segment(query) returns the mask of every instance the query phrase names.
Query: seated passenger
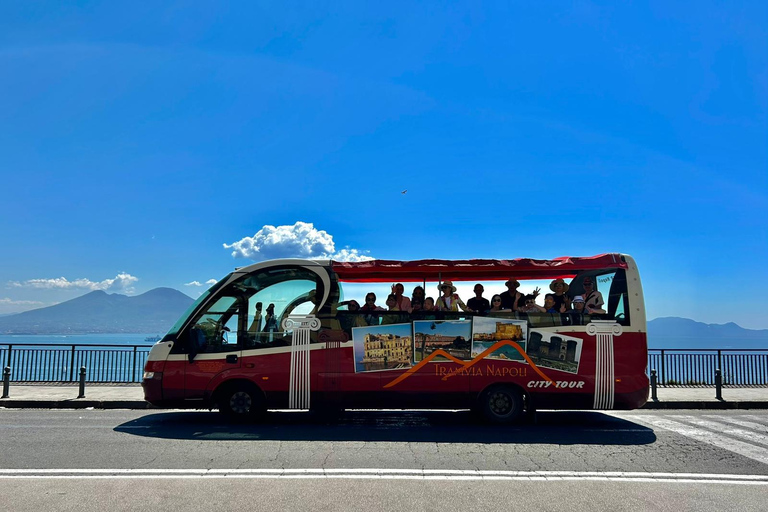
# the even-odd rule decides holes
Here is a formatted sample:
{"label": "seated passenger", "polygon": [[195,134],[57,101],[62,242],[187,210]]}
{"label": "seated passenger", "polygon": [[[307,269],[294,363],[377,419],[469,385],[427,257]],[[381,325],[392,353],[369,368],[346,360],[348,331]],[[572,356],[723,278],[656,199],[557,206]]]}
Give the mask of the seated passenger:
{"label": "seated passenger", "polygon": [[556,303],[556,295],[551,293],[545,295],[545,302],[544,307],[536,306],[540,312],[551,313],[564,313],[568,311],[564,302],[558,307]]}
{"label": "seated passenger", "polygon": [[361,312],[368,313],[364,317],[365,322],[369,325],[379,325],[379,316],[374,314],[369,314],[375,312],[384,311],[384,309],[375,305],[376,295],[372,292],[368,292],[365,297],[365,303],[360,309]]}
{"label": "seated passenger", "polygon": [[412,292],[411,303],[415,300],[420,300],[423,304],[426,298],[424,288],[421,286],[415,286]]}
{"label": "seated passenger", "polygon": [[604,303],[602,294],[598,291],[594,289],[594,283],[592,277],[585,277],[582,282],[584,289],[584,293],[581,297],[584,299],[585,309],[588,313],[604,314],[607,312],[603,309]]}
{"label": "seated passenger", "polygon": [[421,299],[412,299],[411,304],[411,312],[415,312],[423,310],[423,303]]}
{"label": "seated passenger", "polygon": [[536,313],[541,311],[540,307],[536,303],[535,296],[531,294],[527,294],[529,295],[525,295],[523,305],[517,309],[519,312],[528,313]]}
{"label": "seated passenger", "polygon": [[424,301],[423,310],[426,311],[436,311],[434,299],[431,297],[426,297]]}
{"label": "seated passenger", "polygon": [[[405,321],[405,318],[398,314],[386,314],[381,317],[381,325],[399,323]],[[398,313],[401,311],[397,304],[397,298],[395,294],[390,294],[387,298],[386,303],[389,311]]]}
{"label": "seated passenger", "polygon": [[403,284],[399,283],[392,285],[392,294],[395,296],[398,309],[401,311],[411,312],[411,300],[407,297],[403,296],[404,288]]}
{"label": "seated passenger", "polygon": [[491,308],[489,301],[485,298],[481,296],[485,288],[478,282],[474,287],[475,297],[470,298],[467,302],[468,307],[473,311],[482,315],[486,315]]}
{"label": "seated passenger", "polygon": [[579,295],[573,298],[572,303],[573,309],[569,313],[571,317],[569,322],[575,325],[581,325],[585,323],[585,316],[587,313],[585,309],[585,303],[582,296]]}
{"label": "seated passenger", "polygon": [[554,298],[556,309],[559,311],[564,304],[566,311],[570,309],[571,298],[566,293],[569,289],[569,285],[561,278],[553,280],[550,284],[550,288],[554,293]]}
{"label": "seated passenger", "polygon": [[464,312],[471,312],[471,311],[456,293],[456,288],[450,280],[446,280],[442,284],[438,285],[438,289],[441,290],[442,294],[437,300],[436,304],[438,311],[458,311],[460,307]]}
{"label": "seated passenger", "polygon": [[338,315],[339,322],[341,329],[345,331],[349,334],[351,334],[351,327],[360,327],[367,326],[368,324],[365,319],[363,314],[360,313],[360,308],[359,303],[355,300],[350,300],[348,301],[339,302],[339,306],[347,305],[347,310],[350,314],[342,315]]}
{"label": "seated passenger", "polygon": [[501,300],[501,308],[504,309],[516,311],[519,305],[520,299],[524,295],[517,290],[520,285],[519,281],[513,278],[511,278],[505,282],[505,286],[507,286],[508,290],[500,294]]}
{"label": "seated passenger", "polygon": [[390,294],[387,296],[386,303],[388,312],[389,311],[401,311],[401,310],[398,306],[397,300],[397,296],[394,294]]}
{"label": "seated passenger", "polygon": [[489,309],[489,313],[493,314],[498,313],[511,312],[511,309],[502,309],[502,297],[498,294],[493,295],[490,303],[491,307]]}
{"label": "seated passenger", "polygon": [[380,307],[376,306],[375,302],[376,300],[376,295],[372,292],[368,292],[365,297],[365,303],[360,309],[363,311],[384,311],[384,309]]}

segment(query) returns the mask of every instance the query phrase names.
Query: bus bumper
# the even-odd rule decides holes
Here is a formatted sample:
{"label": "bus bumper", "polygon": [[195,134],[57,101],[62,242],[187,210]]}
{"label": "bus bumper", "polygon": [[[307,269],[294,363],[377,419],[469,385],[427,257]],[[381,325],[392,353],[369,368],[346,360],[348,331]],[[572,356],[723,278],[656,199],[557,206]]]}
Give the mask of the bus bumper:
{"label": "bus bumper", "polygon": [[146,374],[141,383],[144,393],[144,399],[153,405],[161,406],[163,401],[162,384],[162,372],[155,372],[153,373]]}

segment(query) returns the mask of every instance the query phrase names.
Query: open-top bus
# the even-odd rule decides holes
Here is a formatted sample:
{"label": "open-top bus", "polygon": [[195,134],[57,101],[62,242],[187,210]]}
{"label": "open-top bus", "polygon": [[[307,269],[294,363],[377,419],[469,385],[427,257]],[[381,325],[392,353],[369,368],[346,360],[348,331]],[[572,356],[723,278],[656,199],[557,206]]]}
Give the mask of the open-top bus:
{"label": "open-top bus", "polygon": [[[646,319],[640,277],[634,259],[624,254],[605,254],[592,257],[564,257],[551,260],[446,260],[341,262],[286,259],[261,262],[234,271],[201,295],[149,354],[142,383],[147,401],[159,407],[217,408],[234,417],[256,416],[267,409],[306,409],[331,410],[363,408],[477,409],[493,422],[510,422],[535,409],[631,409],[641,407],[648,398]],[[502,291],[507,280],[528,284],[564,279],[571,298],[582,294],[585,278],[596,286],[605,299],[599,314],[571,311],[559,312],[483,311],[348,311],[344,297],[345,290],[402,283],[425,285],[451,280],[455,284],[491,283]],[[365,292],[354,298],[362,302]]]}

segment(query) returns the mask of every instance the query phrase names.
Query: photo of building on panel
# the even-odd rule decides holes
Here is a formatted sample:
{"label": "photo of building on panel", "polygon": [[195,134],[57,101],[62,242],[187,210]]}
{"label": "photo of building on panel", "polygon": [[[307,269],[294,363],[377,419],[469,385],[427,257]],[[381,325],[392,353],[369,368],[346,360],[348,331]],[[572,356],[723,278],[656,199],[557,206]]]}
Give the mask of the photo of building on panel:
{"label": "photo of building on panel", "polygon": [[[428,357],[437,350],[441,350],[458,359],[465,360],[470,360],[471,336],[471,320],[449,320],[443,321],[435,320],[413,321],[414,341],[414,362],[419,362]],[[442,355],[437,355],[432,361],[446,361],[451,359]]]}
{"label": "photo of building on panel", "polygon": [[583,343],[582,339],[555,333],[541,332],[532,330],[529,335],[526,353],[538,367],[550,368],[571,373],[578,373],[579,364]]}
{"label": "photo of building on panel", "polygon": [[408,323],[365,327],[357,327],[352,329],[355,367],[355,372],[364,372],[399,369],[406,369],[412,367],[412,325]]}
{"label": "photo of building on panel", "polygon": [[[527,335],[527,322],[519,320],[504,319],[489,317],[474,317],[472,328],[472,358],[477,357],[500,341],[507,340],[515,342],[525,351]],[[494,359],[511,360],[525,362],[523,355],[513,345],[505,344],[485,356],[485,358]]]}

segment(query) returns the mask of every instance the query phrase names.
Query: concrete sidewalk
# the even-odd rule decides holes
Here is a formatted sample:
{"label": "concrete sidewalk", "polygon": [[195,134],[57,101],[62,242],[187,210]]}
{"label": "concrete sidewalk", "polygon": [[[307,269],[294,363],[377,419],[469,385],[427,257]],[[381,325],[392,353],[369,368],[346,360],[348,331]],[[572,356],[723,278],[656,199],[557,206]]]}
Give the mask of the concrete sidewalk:
{"label": "concrete sidewalk", "polygon": [[[77,398],[79,390],[78,384],[10,384],[9,398],[0,399],[0,408],[57,408],[142,409],[153,408],[143,398],[143,390],[139,384],[85,384],[85,398]],[[658,401],[649,401],[644,408],[651,409],[761,409],[768,408],[768,388],[733,388],[725,387],[722,391],[723,401],[715,400],[715,388],[661,388],[657,389]]]}

